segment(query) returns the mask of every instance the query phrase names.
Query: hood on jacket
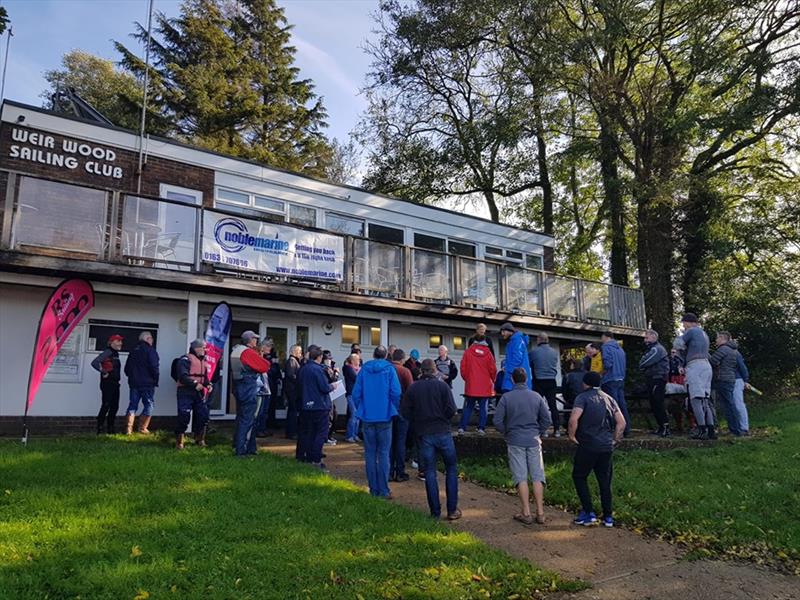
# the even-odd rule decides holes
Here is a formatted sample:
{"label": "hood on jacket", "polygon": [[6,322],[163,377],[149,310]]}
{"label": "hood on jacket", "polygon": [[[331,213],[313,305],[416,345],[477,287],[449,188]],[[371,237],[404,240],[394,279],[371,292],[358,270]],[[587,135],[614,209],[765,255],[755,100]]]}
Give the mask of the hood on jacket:
{"label": "hood on jacket", "polygon": [[362,365],[361,370],[371,374],[377,374],[386,371],[395,369],[392,363],[385,359],[374,359],[369,361]]}
{"label": "hood on jacket", "polygon": [[724,345],[727,345],[731,347],[732,349],[737,350],[738,350],[738,342],[734,341],[736,340],[731,339]]}

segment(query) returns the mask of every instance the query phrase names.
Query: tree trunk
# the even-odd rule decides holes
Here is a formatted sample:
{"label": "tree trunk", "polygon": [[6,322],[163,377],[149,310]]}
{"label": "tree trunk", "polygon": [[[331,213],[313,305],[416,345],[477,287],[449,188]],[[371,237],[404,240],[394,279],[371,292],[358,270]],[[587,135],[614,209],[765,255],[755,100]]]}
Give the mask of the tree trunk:
{"label": "tree trunk", "polygon": [[704,281],[704,271],[711,251],[712,237],[710,226],[721,208],[721,203],[718,195],[708,181],[705,174],[699,173],[692,176],[690,183],[681,234],[685,260],[681,283],[681,291],[685,311],[701,314],[708,305],[708,289]]}
{"label": "tree trunk", "polygon": [[618,172],[617,155],[617,146],[613,131],[605,118],[600,117],[600,134],[599,138],[600,150],[600,167],[604,190],[607,199],[609,222],[611,233],[611,243],[610,274],[612,283],[625,286],[629,285],[627,258],[627,247],[624,224],[624,202],[621,183]]}
{"label": "tree trunk", "polygon": [[539,174],[539,179],[542,192],[542,198],[543,202],[542,215],[544,234],[553,235],[553,196],[552,187],[549,176],[549,171],[547,162],[546,143],[544,136],[543,123],[540,104],[537,102],[535,106],[536,139],[537,141],[537,159]]}
{"label": "tree trunk", "polygon": [[656,182],[652,181],[640,183],[634,193],[637,204],[638,230],[637,259],[640,281],[644,297],[647,316],[653,328],[661,334],[665,341],[671,339],[675,328],[674,317],[674,301],[672,281],[673,242],[672,229],[672,213],[669,202],[658,196]]}
{"label": "tree trunk", "polygon": [[485,189],[483,193],[490,213],[490,219],[495,222],[500,223],[499,210],[496,203],[493,191]]}

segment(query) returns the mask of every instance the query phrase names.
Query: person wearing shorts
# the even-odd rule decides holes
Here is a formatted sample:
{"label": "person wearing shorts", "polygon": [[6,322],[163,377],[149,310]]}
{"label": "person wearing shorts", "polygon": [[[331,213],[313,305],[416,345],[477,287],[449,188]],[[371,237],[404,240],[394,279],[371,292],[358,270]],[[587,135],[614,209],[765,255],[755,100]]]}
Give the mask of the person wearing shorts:
{"label": "person wearing shorts", "polygon": [[[543,500],[545,477],[540,437],[551,425],[551,417],[547,403],[540,394],[529,389],[527,385],[527,374],[524,368],[517,367],[510,374],[515,386],[501,397],[495,411],[494,424],[497,431],[504,435],[507,445],[509,465],[521,504],[521,512],[515,515],[514,519],[526,525],[545,523]],[[531,512],[529,490],[529,481],[532,482],[536,511],[535,518]]]}

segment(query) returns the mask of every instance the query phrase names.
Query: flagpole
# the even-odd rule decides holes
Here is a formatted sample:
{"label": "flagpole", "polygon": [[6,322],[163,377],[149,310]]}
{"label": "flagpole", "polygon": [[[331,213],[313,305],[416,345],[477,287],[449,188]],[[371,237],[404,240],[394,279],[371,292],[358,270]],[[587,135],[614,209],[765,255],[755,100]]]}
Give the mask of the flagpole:
{"label": "flagpole", "polygon": [[13,35],[13,27],[9,27],[8,32],[4,62],[2,74],[2,83],[0,83],[0,103],[2,103],[4,96],[4,91],[6,76],[8,56],[10,47],[10,40]]}
{"label": "flagpole", "polygon": [[137,194],[141,193],[142,176],[144,151],[144,142],[146,118],[146,112],[149,77],[149,67],[153,8],[154,0],[149,0],[147,35],[147,41],[145,51],[145,69],[143,83],[143,97],[140,124],[139,147],[137,178]]}

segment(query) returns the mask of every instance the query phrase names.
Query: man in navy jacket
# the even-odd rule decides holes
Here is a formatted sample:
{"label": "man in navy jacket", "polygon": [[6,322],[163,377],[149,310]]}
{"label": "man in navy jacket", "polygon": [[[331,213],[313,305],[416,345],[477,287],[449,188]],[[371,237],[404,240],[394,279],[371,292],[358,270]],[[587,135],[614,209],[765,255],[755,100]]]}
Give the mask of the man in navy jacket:
{"label": "man in navy jacket", "polygon": [[612,332],[606,330],[601,337],[602,344],[601,353],[604,369],[601,382],[601,389],[615,400],[625,420],[626,426],[624,433],[626,437],[630,434],[631,425],[624,392],[624,386],[626,374],[626,356],[624,351],[616,340]]}
{"label": "man in navy jacket", "polygon": [[319,346],[311,345],[308,349],[308,361],[299,371],[298,380],[300,395],[299,407],[300,411],[299,428],[296,455],[297,459],[303,462],[311,463],[324,470],[326,466],[322,462],[322,448],[327,437],[331,405],[330,392],[335,389],[335,384],[330,383],[322,364],[323,352]]}
{"label": "man in navy jacket", "polygon": [[670,368],[668,355],[665,349],[658,341],[660,335],[655,331],[650,329],[645,332],[644,339],[646,349],[639,363],[639,367],[647,378],[647,385],[651,408],[658,423],[659,428],[655,433],[661,437],[666,437],[670,436],[669,420],[664,407],[665,390]]}
{"label": "man in navy jacket", "polygon": [[140,416],[139,433],[148,434],[148,429],[154,404],[154,394],[159,382],[159,357],[153,345],[154,339],[150,331],[142,331],[139,336],[138,344],[129,355],[124,368],[129,384],[129,403],[127,411],[126,434],[130,435],[133,430],[135,416],[141,401],[143,407]]}

